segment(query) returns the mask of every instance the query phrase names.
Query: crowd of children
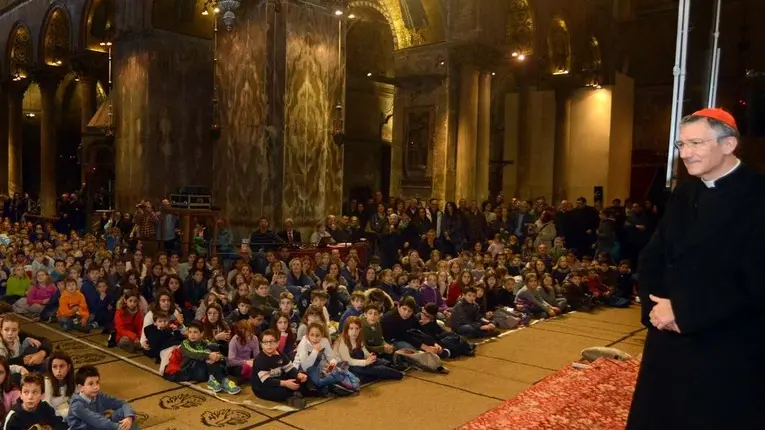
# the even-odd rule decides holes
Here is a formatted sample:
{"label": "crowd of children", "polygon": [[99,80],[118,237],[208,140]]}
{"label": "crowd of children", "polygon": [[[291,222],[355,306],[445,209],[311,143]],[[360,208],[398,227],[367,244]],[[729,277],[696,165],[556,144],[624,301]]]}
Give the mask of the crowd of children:
{"label": "crowd of children", "polygon": [[[631,298],[633,277],[627,260],[615,266],[606,253],[581,259],[564,248],[562,238],[535,246],[527,240],[521,245],[515,236],[501,236],[450,255],[431,247],[407,248],[390,267],[381,267],[379,258],[373,255],[366,265],[354,251],[344,258],[336,251],[290,259],[286,253],[264,252],[265,271],[243,255],[229,267],[218,258],[189,255],[184,262],[178,253],[159,252],[156,256],[144,256],[140,240],[129,245],[118,237],[68,235],[7,222],[1,227],[8,243],[0,244],[0,266],[7,271],[0,300],[12,306],[15,313],[58,324],[62,330],[101,331],[109,334],[108,346],[144,354],[156,360],[165,378],[175,381],[206,381],[210,390],[235,394],[247,383],[257,396],[302,407],[305,395],[348,395],[358,392],[363,383],[383,379],[402,379],[407,366],[414,365],[446,373],[442,360],[476,353],[472,339],[491,337],[534,319],[556,316],[571,309],[587,310],[596,305],[627,306]],[[74,373],[70,358],[52,353],[49,342],[3,328],[0,356],[5,358],[6,381],[14,373],[21,375],[21,401],[14,400],[11,387],[3,393],[9,422],[25,422],[29,410],[37,410],[41,398],[55,415],[87,421],[93,408],[115,406],[112,398],[97,404],[86,399],[98,397],[98,373],[84,367],[78,371],[75,381],[57,382]],[[121,406],[122,413],[109,421],[123,430],[133,425],[130,408]],[[45,372],[48,379],[36,386],[37,372]],[[420,250],[428,250],[427,260],[420,256]]]}

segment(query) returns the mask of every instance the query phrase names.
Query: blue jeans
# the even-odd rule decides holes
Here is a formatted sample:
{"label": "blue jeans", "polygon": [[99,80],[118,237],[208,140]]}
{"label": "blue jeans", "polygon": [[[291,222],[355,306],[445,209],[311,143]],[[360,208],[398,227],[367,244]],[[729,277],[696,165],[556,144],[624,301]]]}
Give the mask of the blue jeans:
{"label": "blue jeans", "polygon": [[416,348],[411,344],[405,341],[395,341],[391,344],[394,346],[395,350],[404,349],[406,349],[419,350]]}
{"label": "blue jeans", "polygon": [[309,367],[306,372],[308,376],[311,381],[318,389],[323,387],[341,383],[343,379],[343,375],[339,373],[333,372],[328,373],[326,376],[322,376],[318,364],[314,364],[316,365]]}

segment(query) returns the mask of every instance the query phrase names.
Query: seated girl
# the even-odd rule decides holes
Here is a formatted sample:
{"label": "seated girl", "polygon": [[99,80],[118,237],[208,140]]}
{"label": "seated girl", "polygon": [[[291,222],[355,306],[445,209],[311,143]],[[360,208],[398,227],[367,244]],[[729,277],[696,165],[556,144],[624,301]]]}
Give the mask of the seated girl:
{"label": "seated girl", "polygon": [[136,291],[128,290],[128,292],[119,303],[121,306],[116,310],[114,319],[115,337],[118,346],[124,350],[131,353],[141,349],[140,342],[140,335],[143,329],[143,316],[139,308],[139,295]]}
{"label": "seated girl", "polygon": [[365,346],[361,319],[357,316],[351,316],[345,321],[342,334],[337,343],[335,348],[335,352],[340,361],[349,363],[349,370],[363,382],[369,382],[379,380],[401,380],[405,374],[388,366],[388,362],[382,358],[378,358],[376,354],[369,352]]}
{"label": "seated girl", "polygon": [[9,365],[16,365],[25,367],[28,371],[43,371],[46,358],[51,355],[52,347],[49,341],[43,338],[36,339],[20,331],[20,322],[13,314],[4,314],[0,324],[0,328],[2,340],[0,343],[0,357],[7,359]]}
{"label": "seated girl", "polygon": [[252,377],[253,361],[258,355],[260,351],[258,338],[254,335],[254,330],[247,320],[239,320],[233,327],[233,336],[228,346],[228,351],[227,362],[229,376],[238,377],[243,381],[247,381]]}
{"label": "seated girl", "polygon": [[[169,324],[170,328],[183,330],[184,326],[184,318],[180,308],[174,304],[172,293],[167,290],[161,290],[156,293],[155,301],[150,308],[148,313],[144,317],[143,324],[143,328],[141,336],[141,344],[144,350],[149,350],[149,344],[145,334],[145,328],[154,324],[153,313],[156,311],[162,311],[169,316]],[[137,287],[134,288],[137,292]]]}
{"label": "seated girl", "polygon": [[17,300],[13,305],[14,312],[18,314],[25,315],[39,316],[45,307],[50,301],[57,289],[50,276],[45,270],[39,270],[36,275],[36,282],[32,284],[27,293],[26,297]]}
{"label": "seated girl", "polygon": [[307,333],[308,327],[311,323],[319,323],[327,327],[327,321],[325,316],[323,307],[316,305],[310,305],[306,310],[303,315],[302,322],[298,328],[296,336],[298,340],[302,339]]}
{"label": "seated girl", "polygon": [[360,382],[358,378],[337,362],[328,338],[326,326],[320,323],[315,322],[309,324],[307,333],[301,340],[296,349],[295,365],[307,374],[309,379],[323,395],[327,395],[331,392],[339,396],[346,396],[358,392],[360,388]]}
{"label": "seated girl", "polygon": [[278,335],[278,349],[279,353],[291,359],[294,355],[297,337],[295,332],[292,327],[290,316],[283,312],[281,312],[276,314],[271,327]]}
{"label": "seated girl", "polygon": [[527,273],[525,279],[524,286],[518,292],[515,300],[516,306],[516,310],[536,317],[541,316],[547,316],[552,317],[560,314],[560,309],[544,300],[539,291],[538,280],[536,273]]}
{"label": "seated girl", "polygon": [[7,414],[11,409],[11,407],[17,403],[20,397],[20,393],[13,383],[12,380],[10,367],[7,360],[0,358],[0,389],[2,396],[2,402],[0,402],[0,420],[5,420]]}
{"label": "seated girl", "polygon": [[564,313],[568,308],[568,304],[566,298],[558,294],[558,290],[554,283],[554,278],[549,274],[546,273],[542,275],[542,283],[541,288],[539,288],[540,293],[546,302],[558,308]]}
{"label": "seated girl", "polygon": [[67,354],[61,351],[55,351],[51,356],[47,366],[48,370],[45,376],[45,389],[43,395],[43,400],[52,406],[56,410],[56,415],[65,418],[68,414],[70,401],[76,390],[73,360]]}
{"label": "seated girl", "polygon": [[205,316],[202,322],[203,330],[203,336],[206,341],[217,343],[220,351],[228,351],[230,341],[232,336],[230,327],[223,319],[223,312],[219,304],[214,303],[207,306]]}

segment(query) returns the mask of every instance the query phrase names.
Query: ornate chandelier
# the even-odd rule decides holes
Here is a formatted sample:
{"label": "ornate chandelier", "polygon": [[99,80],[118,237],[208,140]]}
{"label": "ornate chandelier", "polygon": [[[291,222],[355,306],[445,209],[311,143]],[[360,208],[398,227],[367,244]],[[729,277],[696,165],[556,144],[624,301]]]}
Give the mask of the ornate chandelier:
{"label": "ornate chandelier", "polygon": [[240,7],[240,1],[236,0],[219,0],[217,3],[219,8],[223,13],[222,20],[228,31],[232,30],[234,24],[236,20],[235,11]]}

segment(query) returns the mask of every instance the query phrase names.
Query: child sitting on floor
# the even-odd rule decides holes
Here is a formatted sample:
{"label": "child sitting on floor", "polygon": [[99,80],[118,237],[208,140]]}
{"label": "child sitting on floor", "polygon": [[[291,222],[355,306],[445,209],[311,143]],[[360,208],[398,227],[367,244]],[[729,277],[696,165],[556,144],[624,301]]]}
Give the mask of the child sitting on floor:
{"label": "child sitting on floor", "polygon": [[280,353],[290,359],[294,356],[294,352],[296,344],[296,334],[292,327],[289,316],[285,313],[278,313],[275,318],[270,329],[277,331],[275,332],[279,335],[278,340],[278,349]]}
{"label": "child sitting on floor", "polygon": [[190,381],[199,382],[208,381],[208,387],[214,392],[225,391],[230,394],[238,394],[241,390],[234,382],[227,378],[226,373],[225,357],[219,352],[213,350],[218,348],[216,343],[203,340],[202,335],[204,329],[201,323],[197,321],[193,321],[187,325],[187,339],[181,343],[180,349],[183,359],[177,381]]}
{"label": "child sitting on floor", "polygon": [[349,364],[348,370],[365,382],[369,382],[377,380],[401,380],[405,374],[388,366],[388,361],[377,357],[376,353],[370,353],[365,346],[364,341],[361,319],[357,316],[351,316],[346,321],[342,333],[335,347],[335,352],[340,360]]}
{"label": "child sitting on floor", "polygon": [[229,368],[229,374],[239,377],[243,380],[248,380],[252,377],[253,359],[258,355],[260,351],[258,339],[249,323],[243,320],[236,323],[233,327],[233,336],[229,342],[228,351],[227,364]]}
{"label": "child sitting on floor", "polygon": [[180,345],[183,339],[180,329],[174,328],[170,325],[170,316],[164,311],[158,310],[153,313],[153,324],[146,326],[143,330],[146,339],[148,343],[149,349],[144,353],[149,357],[159,361],[161,351],[170,347]]}
{"label": "child sitting on floor", "polygon": [[480,307],[476,302],[477,293],[476,288],[472,286],[468,286],[463,291],[462,297],[452,309],[452,313],[450,323],[452,328],[458,335],[476,338],[494,336],[497,334],[496,326],[482,316]]}
{"label": "child sitting on floor", "polygon": [[385,356],[387,359],[392,360],[395,349],[392,344],[387,343],[384,338],[380,321],[380,312],[378,306],[372,303],[367,303],[364,308],[364,314],[361,319],[362,325],[362,335],[367,349],[379,356]]}
{"label": "child sitting on floor", "polygon": [[20,392],[12,382],[11,369],[6,359],[0,357],[0,388],[1,392],[0,405],[0,420],[4,421],[7,414],[20,397]]}
{"label": "child sitting on floor", "polygon": [[524,286],[518,292],[515,300],[516,310],[534,316],[545,316],[554,317],[560,313],[560,309],[552,305],[544,300],[539,291],[538,278],[534,272],[526,274]]}
{"label": "child sitting on floor", "polygon": [[307,333],[300,341],[296,349],[295,365],[307,374],[310,380],[320,391],[323,395],[327,395],[331,392],[339,396],[346,396],[356,393],[360,388],[360,380],[344,367],[338,364],[327,336],[326,326],[316,322],[309,324]]}
{"label": "child sitting on floor", "polygon": [[354,291],[351,296],[350,304],[351,304],[343,314],[340,320],[339,325],[339,330],[343,331],[345,321],[350,317],[354,316],[359,317],[361,316],[363,312],[364,304],[366,297],[364,293],[360,291]]}
{"label": "child sitting on floor", "polygon": [[455,358],[462,355],[471,356],[475,356],[475,345],[466,341],[458,335],[450,331],[445,330],[438,322],[437,318],[438,312],[438,307],[433,303],[429,303],[424,306],[420,316],[420,329],[426,334],[434,339],[448,354],[449,358]]}
{"label": "child sitting on floor", "polygon": [[269,329],[263,332],[261,340],[262,350],[255,359],[253,364],[251,385],[254,393],[257,397],[267,400],[279,402],[286,401],[289,406],[298,409],[303,409],[306,404],[301,391],[304,391],[305,383],[308,379],[306,374],[298,371],[296,367],[289,358],[279,353],[277,349],[278,335],[273,330]]}
{"label": "child sitting on floor", "polygon": [[47,403],[41,401],[43,396],[44,386],[44,378],[38,373],[30,373],[22,378],[20,400],[14,404],[6,417],[5,422],[4,430],[27,430],[35,426],[43,426],[55,430],[66,430],[70,427],[58,416],[52,406]]}
{"label": "child sitting on floor", "polygon": [[[128,403],[107,395],[100,391],[100,374],[95,366],[85,365],[76,372],[75,380],[79,393],[73,396],[69,413],[66,420],[71,430],[84,430],[125,429],[138,430],[139,426],[135,419],[135,411]],[[108,418],[104,415],[108,411],[112,412]]]}
{"label": "child sitting on floor", "polygon": [[64,331],[70,331],[75,328],[88,334],[94,327],[91,323],[92,318],[87,305],[85,297],[78,289],[76,279],[68,278],[65,282],[65,289],[62,293],[59,302],[59,306],[57,315],[59,323]]}
{"label": "child sitting on floor", "polygon": [[139,293],[132,291],[120,302],[122,306],[116,311],[114,319],[114,327],[115,325],[117,343],[120,348],[128,352],[132,353],[137,350],[141,351],[140,340],[140,335],[143,324],[143,315],[139,308]]}
{"label": "child sitting on floor", "polygon": [[61,351],[55,351],[48,361],[48,371],[45,377],[44,401],[51,405],[55,410],[57,415],[65,419],[69,412],[69,407],[71,399],[75,394],[76,386],[73,361],[67,354]]}

